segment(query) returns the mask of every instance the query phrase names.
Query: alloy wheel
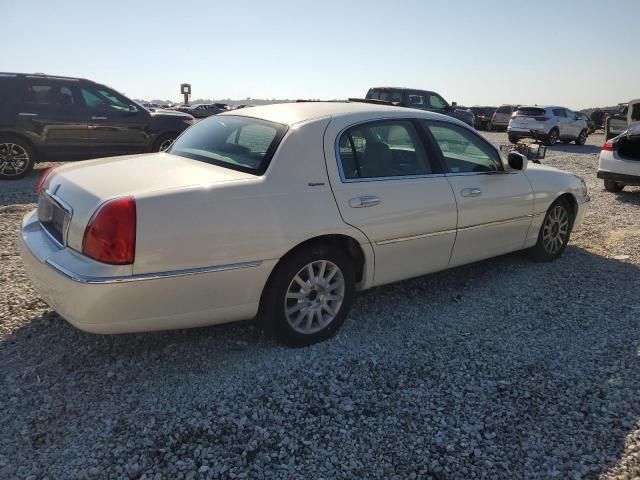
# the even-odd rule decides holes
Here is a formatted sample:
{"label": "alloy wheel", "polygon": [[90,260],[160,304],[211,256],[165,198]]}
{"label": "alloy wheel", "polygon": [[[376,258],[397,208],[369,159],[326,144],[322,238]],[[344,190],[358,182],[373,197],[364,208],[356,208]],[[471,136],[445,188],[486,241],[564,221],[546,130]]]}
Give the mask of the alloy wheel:
{"label": "alloy wheel", "polygon": [[558,252],[562,247],[566,241],[569,230],[569,216],[565,208],[561,205],[556,205],[549,213],[546,218],[543,227],[543,247],[547,253],[552,255]]}
{"label": "alloy wheel", "polygon": [[551,145],[555,145],[557,143],[558,137],[558,133],[555,129],[551,131],[549,135],[549,142]]}
{"label": "alloy wheel", "polygon": [[21,175],[26,171],[29,166],[29,154],[23,147],[14,143],[6,142],[0,144],[0,174],[8,177]]}
{"label": "alloy wheel", "polygon": [[343,273],[337,265],[327,260],[317,260],[308,264],[298,271],[290,283],[284,300],[285,313],[288,324],[297,332],[307,335],[318,332],[326,327],[336,318],[343,304],[345,293],[345,283]]}

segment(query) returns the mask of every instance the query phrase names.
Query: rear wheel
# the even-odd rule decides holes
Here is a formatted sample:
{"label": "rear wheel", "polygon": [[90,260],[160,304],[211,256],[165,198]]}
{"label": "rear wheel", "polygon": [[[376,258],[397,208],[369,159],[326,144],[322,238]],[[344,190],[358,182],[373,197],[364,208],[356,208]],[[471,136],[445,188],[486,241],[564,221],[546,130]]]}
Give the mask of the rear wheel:
{"label": "rear wheel", "polygon": [[560,198],[555,201],[548,210],[543,221],[538,237],[536,245],[529,250],[532,258],[537,261],[552,261],[560,257],[564,251],[568,243],[573,225],[573,214],[569,203],[565,198]]}
{"label": "rear wheel", "polygon": [[552,146],[556,144],[558,140],[559,136],[559,132],[557,128],[553,128],[549,133],[547,136],[545,143],[548,146]]}
{"label": "rear wheel", "polygon": [[35,153],[33,147],[26,141],[19,137],[7,136],[0,136],[0,179],[11,180],[16,180],[24,177],[33,169],[35,161]]}
{"label": "rear wheel", "polygon": [[617,193],[623,190],[624,186],[623,184],[618,183],[613,180],[609,179],[605,179],[604,182],[605,190],[609,192],[616,193]]}
{"label": "rear wheel", "polygon": [[156,152],[162,152],[166,150],[171,147],[177,136],[174,134],[166,134],[159,137],[154,144],[153,151]]}
{"label": "rear wheel", "polygon": [[268,326],[279,340],[290,346],[305,346],[327,339],[333,335],[346,319],[354,294],[355,277],[353,265],[347,254],[335,247],[321,243],[299,250],[284,258],[271,275],[264,292],[261,304],[261,315]]}
{"label": "rear wheel", "polygon": [[584,145],[586,142],[587,136],[588,134],[586,129],[581,131],[578,137],[575,141],[576,145]]}

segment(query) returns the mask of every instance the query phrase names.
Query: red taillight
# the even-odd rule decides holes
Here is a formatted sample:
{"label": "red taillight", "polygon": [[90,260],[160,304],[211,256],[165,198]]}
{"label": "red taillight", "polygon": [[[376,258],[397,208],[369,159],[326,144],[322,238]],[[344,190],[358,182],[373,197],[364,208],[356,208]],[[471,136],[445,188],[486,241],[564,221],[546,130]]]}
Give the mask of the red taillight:
{"label": "red taillight", "polygon": [[41,175],[41,176],[36,186],[35,190],[36,194],[40,194],[41,193],[43,189],[47,179],[54,169],[56,167],[50,167],[46,169],[45,169]]}
{"label": "red taillight", "polygon": [[82,253],[86,256],[104,263],[121,265],[133,263],[135,255],[136,233],[136,205],[134,197],[125,197],[108,201],[99,207],[92,217],[85,231],[82,246]]}
{"label": "red taillight", "polygon": [[617,144],[613,140],[609,140],[603,145],[602,150],[605,151],[616,151],[616,148]]}
{"label": "red taillight", "polygon": [[548,118],[550,117],[541,116],[538,116],[534,117],[536,121],[544,122],[550,119]]}

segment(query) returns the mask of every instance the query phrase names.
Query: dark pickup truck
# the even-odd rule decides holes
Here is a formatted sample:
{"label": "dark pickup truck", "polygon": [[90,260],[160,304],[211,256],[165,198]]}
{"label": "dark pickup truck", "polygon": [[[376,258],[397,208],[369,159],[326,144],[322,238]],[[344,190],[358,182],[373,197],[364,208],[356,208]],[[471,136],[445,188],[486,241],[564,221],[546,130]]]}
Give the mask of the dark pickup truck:
{"label": "dark pickup truck", "polygon": [[390,87],[375,87],[370,88],[365,98],[368,100],[375,100],[391,102],[395,105],[440,113],[460,120],[474,128],[474,113],[467,109],[458,109],[456,102],[448,103],[442,96],[435,92],[417,89]]}

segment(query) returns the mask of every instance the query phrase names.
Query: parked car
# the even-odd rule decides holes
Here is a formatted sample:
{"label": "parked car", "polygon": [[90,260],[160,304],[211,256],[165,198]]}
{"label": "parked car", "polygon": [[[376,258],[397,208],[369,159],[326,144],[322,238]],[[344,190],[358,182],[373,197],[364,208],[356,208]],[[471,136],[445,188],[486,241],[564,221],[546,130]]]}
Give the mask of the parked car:
{"label": "parked car", "polygon": [[558,140],[567,143],[574,140],[577,145],[584,145],[588,135],[588,128],[585,120],[567,108],[558,106],[521,106],[513,115],[507,131],[510,142],[515,143],[522,138],[534,138],[543,140],[546,145],[551,146],[556,144]]}
{"label": "parked car", "polygon": [[590,134],[594,133],[596,129],[596,125],[594,120],[589,116],[585,113],[581,112],[575,112],[577,116],[585,120],[586,124],[587,124],[588,134]]}
{"label": "parked car", "polygon": [[492,128],[495,130],[499,130],[506,131],[512,116],[518,108],[520,106],[514,105],[502,105],[496,109],[492,117],[491,122]]}
{"label": "parked car", "polygon": [[625,133],[607,141],[602,148],[599,159],[599,165],[597,173],[597,177],[603,180],[605,189],[610,192],[620,192],[627,185],[640,185],[640,122],[633,124]]}
{"label": "parked car", "polygon": [[628,129],[631,125],[640,121],[640,98],[626,103],[618,104],[619,110],[606,117],[605,122],[605,139],[608,140],[618,136]]}
{"label": "parked car", "polygon": [[149,112],[113,89],[85,79],[13,73],[0,73],[0,179],[19,179],[29,173],[37,161],[72,160],[159,151],[167,148],[179,134],[194,122],[193,116],[175,113]]}
{"label": "parked car", "polygon": [[550,167],[531,164],[518,152],[506,156],[475,131],[456,119],[424,111],[362,103],[308,102],[264,106],[225,113],[202,120],[182,134],[166,153],[66,164],[48,171],[39,183],[40,197],[37,209],[25,215],[18,238],[23,262],[36,290],[54,309],[75,326],[89,332],[110,333],[193,327],[250,318],[258,315],[286,344],[305,345],[330,337],[346,319],[355,291],[433,272],[526,248],[536,260],[551,261],[563,254],[573,228],[581,223],[589,199],[585,184],[579,177]]}
{"label": "parked car", "polygon": [[223,112],[229,110],[228,105],[220,103],[213,103],[211,104],[204,104],[194,105],[191,110],[191,114],[196,118],[205,118],[212,115],[216,115]]}
{"label": "parked car", "polygon": [[376,100],[386,102],[390,102],[395,105],[439,113],[447,115],[460,120],[472,127],[474,126],[474,114],[471,110],[457,108],[456,102],[452,102],[451,106],[440,94],[430,91],[406,88],[386,87],[376,87],[370,89],[367,93],[365,99],[370,100]]}
{"label": "parked car", "polygon": [[492,131],[492,118],[498,107],[471,107],[470,110],[475,114],[474,126],[476,129],[481,130]]}

